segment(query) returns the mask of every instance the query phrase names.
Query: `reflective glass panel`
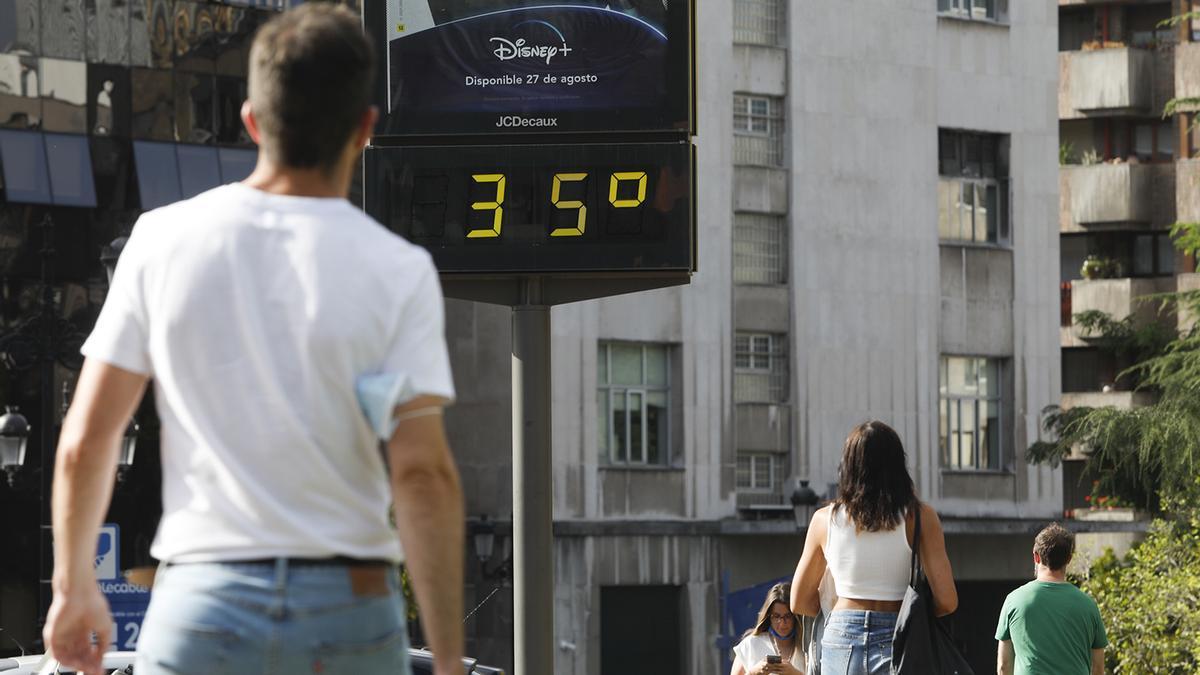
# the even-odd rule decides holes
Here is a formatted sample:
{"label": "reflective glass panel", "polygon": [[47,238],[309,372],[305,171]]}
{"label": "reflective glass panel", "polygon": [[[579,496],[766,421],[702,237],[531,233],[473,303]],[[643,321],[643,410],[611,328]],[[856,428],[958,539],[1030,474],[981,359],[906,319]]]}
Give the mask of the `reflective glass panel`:
{"label": "reflective glass panel", "polygon": [[102,209],[123,210],[136,208],[138,204],[136,179],[133,170],[130,146],[127,142],[105,137],[94,136],[90,139],[92,163],[98,206]]}
{"label": "reflective glass panel", "polygon": [[53,200],[56,205],[67,206],[96,207],[96,196],[89,148],[86,136],[46,133],[45,138],[45,147]]}
{"label": "reflective glass panel", "polygon": [[1133,263],[1133,276],[1150,276],[1154,274],[1154,239],[1153,235],[1139,235],[1134,238]]}
{"label": "reflective glass panel", "polygon": [[40,29],[40,12],[41,0],[9,0],[0,3],[0,51],[14,53],[37,54],[41,53]]}
{"label": "reflective glass panel", "polygon": [[215,73],[216,57],[216,24],[220,14],[228,9],[220,5],[190,0],[175,0],[173,16],[174,60],[174,67],[179,70],[210,74]]}
{"label": "reflective glass panel", "polygon": [[644,462],[645,458],[643,442],[643,429],[644,395],[639,392],[630,392],[628,397],[629,413],[629,461],[634,462]]}
{"label": "reflective glass panel", "polygon": [[253,36],[258,27],[275,13],[257,9],[228,7],[224,8],[227,18],[218,23],[217,39],[216,74],[245,78],[248,72],[248,55]]}
{"label": "reflective glass panel", "polygon": [[132,135],[137,138],[166,141],[175,141],[174,106],[174,96],[171,71],[134,68],[131,73],[132,79],[131,104]]}
{"label": "reflective glass panel", "polygon": [[216,77],[216,86],[215,117],[216,138],[218,143],[227,144],[253,144],[245,129],[240,116],[241,107],[247,96],[247,88],[245,79],[227,77]]}
{"label": "reflective glass panel", "polygon": [[26,131],[0,130],[0,160],[4,175],[4,196],[6,201],[17,203],[35,203],[50,204],[52,201],[42,134],[38,132]]}
{"label": "reflective glass panel", "polygon": [[177,71],[175,75],[175,113],[177,138],[182,142],[202,144],[214,143],[215,138],[215,128],[214,119],[215,105],[213,76],[181,72]]}
{"label": "reflective glass panel", "polygon": [[88,127],[91,134],[98,136],[114,136],[127,138],[131,131],[131,99],[130,70],[124,67],[92,64],[88,64]]}
{"label": "reflective glass panel", "polygon": [[252,150],[232,148],[218,148],[218,154],[222,185],[243,180],[250,175],[254,168],[257,160],[257,150]]}
{"label": "reflective glass panel", "polygon": [[957,190],[957,186],[953,181],[939,178],[937,186],[938,226],[939,238],[946,240],[959,239],[957,228],[957,213],[952,205],[955,200],[954,194]]}
{"label": "reflective glass panel", "polygon": [[87,99],[87,68],[85,62],[43,58],[40,63],[43,129],[47,131],[78,133],[86,133],[87,129],[86,103]]}
{"label": "reflective glass panel", "polygon": [[612,441],[616,462],[626,462],[628,455],[627,451],[628,443],[628,421],[626,413],[626,392],[622,390],[614,390],[611,397],[612,407],[611,415],[613,435]]}
{"label": "reflective glass panel", "polygon": [[608,383],[608,348],[606,344],[601,344],[598,350],[597,365],[597,383],[602,385]]}
{"label": "reflective glass panel", "polygon": [[648,345],[645,347],[646,359],[647,378],[646,383],[650,385],[664,386],[668,386],[668,347],[657,345]]}
{"label": "reflective glass panel", "polygon": [[960,198],[960,219],[962,230],[962,239],[970,241],[973,237],[974,209],[974,185],[969,182],[961,182]]}
{"label": "reflective glass panel", "polygon": [[633,344],[613,343],[609,346],[612,362],[611,371],[614,384],[630,384],[639,385],[643,383],[642,362],[642,349],[640,345]]}
{"label": "reflective glass panel", "polygon": [[183,199],[189,198],[220,185],[221,181],[217,149],[213,147],[186,145],[180,145],[176,146],[179,169],[181,192]]}
{"label": "reflective glass panel", "polygon": [[174,143],[161,143],[134,141],[135,162],[141,205],[145,211],[181,200],[181,189]]}
{"label": "reflective glass panel", "polygon": [[667,408],[668,398],[666,392],[646,392],[646,399],[647,450],[646,461],[652,464],[665,463],[668,438],[668,422],[669,416]]}
{"label": "reflective glass panel", "polygon": [[1158,251],[1157,272],[1158,275],[1170,275],[1175,273],[1175,258],[1176,250],[1171,238],[1167,235],[1158,235],[1157,240]]}
{"label": "reflective glass panel", "polygon": [[16,129],[32,129],[40,126],[42,115],[42,101],[40,97],[40,78],[37,58],[10,54],[0,54],[0,127]]}
{"label": "reflective glass panel", "polygon": [[40,56],[83,61],[86,55],[84,49],[85,35],[83,5],[83,0],[41,0],[41,20],[42,24]]}
{"label": "reflective glass panel", "polygon": [[87,25],[87,58],[88,62],[121,65],[129,65],[130,43],[130,3],[139,0],[91,0],[85,4],[85,13]]}
{"label": "reflective glass panel", "polygon": [[736,483],[738,488],[752,488],[751,475],[752,456],[745,454],[739,454],[737,458],[736,469]]}

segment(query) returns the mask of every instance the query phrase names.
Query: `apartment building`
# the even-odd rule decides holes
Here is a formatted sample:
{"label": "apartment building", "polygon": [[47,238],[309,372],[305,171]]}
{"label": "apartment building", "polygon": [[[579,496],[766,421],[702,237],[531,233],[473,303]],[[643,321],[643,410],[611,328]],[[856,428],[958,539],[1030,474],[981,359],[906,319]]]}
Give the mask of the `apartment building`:
{"label": "apartment building", "polygon": [[[1200,221],[1200,166],[1195,158],[1194,108],[1183,107],[1164,115],[1169,100],[1200,95],[1200,45],[1200,23],[1191,20],[1172,26],[1167,20],[1195,8],[1190,0],[1147,2],[1086,2],[1059,0],[1059,18],[1060,238],[1061,327],[1063,407],[1086,406],[1138,407],[1154,401],[1152,392],[1134,391],[1133,379],[1117,377],[1133,359],[1080,323],[1081,315],[1101,312],[1138,330],[1158,325],[1165,333],[1188,325],[1188,318],[1160,312],[1156,303],[1140,300],[1153,294],[1197,288],[1194,260],[1175,251],[1169,232],[1172,223]],[[1091,486],[1090,477],[1082,476],[1083,457],[1065,463],[1064,487],[1068,509],[1084,509]]]}
{"label": "apartment building", "polygon": [[[873,416],[889,421],[903,436],[920,493],[944,514],[949,547],[964,604],[954,621],[981,673],[995,661],[991,633],[1004,593],[1028,578],[1029,539],[1040,524],[1063,513],[1061,471],[1024,462],[1024,448],[1038,437],[1041,410],[1060,399],[1058,307],[1054,290],[1059,237],[1047,227],[1057,212],[1057,10],[1053,5],[985,0],[928,0],[900,5],[856,1],[710,0],[696,4],[698,120],[698,271],[689,286],[554,307],[552,314],[556,672],[592,675],[626,672],[728,673],[727,654],[770,582],[792,574],[803,540],[789,499],[802,479],[822,497],[831,496],[843,439],[852,426]],[[460,400],[448,418],[468,489],[468,514],[498,523],[501,542],[510,509],[509,309],[450,300],[447,317]],[[499,543],[485,564],[469,571],[468,605],[485,604],[467,623],[469,650],[495,663],[511,663],[511,589],[503,576],[504,546]]]}

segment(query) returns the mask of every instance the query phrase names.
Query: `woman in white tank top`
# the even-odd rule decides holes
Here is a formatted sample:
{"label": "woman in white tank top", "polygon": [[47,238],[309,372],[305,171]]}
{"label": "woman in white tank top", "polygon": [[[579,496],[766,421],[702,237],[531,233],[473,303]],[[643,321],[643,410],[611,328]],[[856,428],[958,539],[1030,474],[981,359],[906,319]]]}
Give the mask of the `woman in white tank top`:
{"label": "woman in white tank top", "polygon": [[[809,657],[820,662],[820,675],[884,675],[891,672],[892,639],[897,615],[908,583],[912,546],[920,546],[920,557],[934,596],[934,611],[940,616],[955,611],[958,599],[937,512],[917,499],[900,438],[892,428],[877,420],[857,426],[847,438],[843,452],[837,501],[814,514],[791,586],[791,609],[799,615],[816,616],[821,610],[818,587],[827,569],[831,576],[838,599],[826,621],[819,654]],[[919,510],[922,523],[920,542],[913,542],[914,514]]]}

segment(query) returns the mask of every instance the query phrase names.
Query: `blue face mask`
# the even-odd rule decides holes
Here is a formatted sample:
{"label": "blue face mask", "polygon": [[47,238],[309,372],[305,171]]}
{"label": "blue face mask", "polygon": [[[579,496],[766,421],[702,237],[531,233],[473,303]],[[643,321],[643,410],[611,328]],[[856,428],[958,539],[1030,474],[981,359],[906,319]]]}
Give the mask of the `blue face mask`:
{"label": "blue face mask", "polygon": [[795,623],[791,632],[786,635],[782,635],[776,631],[773,627],[769,627],[769,631],[776,639],[785,640],[792,639],[796,634],[796,628]]}

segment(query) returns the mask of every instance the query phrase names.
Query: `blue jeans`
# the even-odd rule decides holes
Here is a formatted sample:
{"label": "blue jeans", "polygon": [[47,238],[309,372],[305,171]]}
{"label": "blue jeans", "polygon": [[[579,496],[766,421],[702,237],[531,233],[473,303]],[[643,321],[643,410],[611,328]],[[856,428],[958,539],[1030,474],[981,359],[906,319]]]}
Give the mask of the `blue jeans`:
{"label": "blue jeans", "polygon": [[407,628],[403,598],[396,569],[377,570],[387,581],[367,590],[353,587],[348,566],[335,565],[306,565],[281,559],[270,563],[203,563],[162,566],[158,573],[138,644],[135,671],[139,675],[263,675],[317,673],[332,675],[344,673],[409,673]]}
{"label": "blue jeans", "polygon": [[887,675],[891,673],[892,643],[897,617],[896,612],[878,612],[858,610],[835,610],[828,616],[821,643],[821,675]]}

